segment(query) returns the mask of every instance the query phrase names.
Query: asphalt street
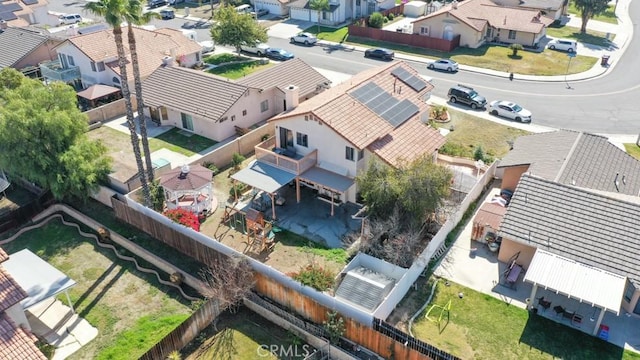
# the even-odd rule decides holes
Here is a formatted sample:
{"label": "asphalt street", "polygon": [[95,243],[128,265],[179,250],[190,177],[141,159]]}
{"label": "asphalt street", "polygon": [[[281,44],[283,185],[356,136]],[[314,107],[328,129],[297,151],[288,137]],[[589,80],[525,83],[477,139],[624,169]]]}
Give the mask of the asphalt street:
{"label": "asphalt street", "polygon": [[[410,62],[420,73],[432,78],[435,86],[434,96],[445,98],[448,88],[455,84],[465,84],[473,87],[490,101],[498,99],[515,101],[533,112],[535,124],[550,127],[608,134],[636,134],[640,132],[640,119],[636,103],[640,103],[640,73],[634,65],[640,55],[640,42],[630,39],[623,57],[611,60],[617,62],[616,66],[603,76],[588,80],[564,82],[544,82],[519,80],[516,73],[514,81],[488,74],[462,70],[455,74],[451,74],[428,70],[424,62]],[[271,37],[269,41],[269,45],[286,49],[314,67],[352,75],[366,69],[380,65],[380,61],[363,58],[363,53],[358,51],[331,49],[320,46],[308,47],[290,44],[288,40]],[[194,22],[185,19],[177,18],[170,20],[155,20],[150,24],[159,27],[169,27],[179,29],[190,28],[198,33],[198,41],[210,40],[208,27],[191,28]],[[92,17],[82,11],[83,1],[66,2],[62,0],[50,0],[50,11],[69,13],[79,13],[84,16]],[[640,4],[636,1],[632,1],[629,7],[629,15],[633,22],[634,33],[637,25],[635,19],[640,19]],[[569,60],[567,56],[567,62],[561,62],[556,65],[562,69],[566,69]]]}

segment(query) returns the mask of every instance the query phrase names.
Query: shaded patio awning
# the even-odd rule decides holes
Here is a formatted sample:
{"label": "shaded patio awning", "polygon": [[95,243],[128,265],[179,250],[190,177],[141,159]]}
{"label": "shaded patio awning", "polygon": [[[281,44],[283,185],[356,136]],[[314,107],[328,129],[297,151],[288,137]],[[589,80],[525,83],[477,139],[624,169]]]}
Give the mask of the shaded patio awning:
{"label": "shaded patio awning", "polygon": [[619,315],[619,313],[626,284],[626,277],[617,275],[591,266],[586,265],[538,248],[525,275],[524,281],[532,283],[549,290],[565,294],[580,301],[609,310]]}
{"label": "shaded patio awning", "polygon": [[79,96],[89,100],[93,100],[115,93],[120,91],[120,89],[115,87],[99,84],[95,84],[82,91],[78,92],[76,96]]}
{"label": "shaded patio awning", "polygon": [[317,167],[312,167],[299,176],[301,180],[320,185],[333,191],[338,193],[342,193],[349,189],[354,183],[354,179],[342,175]]}
{"label": "shaded patio awning", "polygon": [[477,213],[473,221],[478,224],[482,226],[487,225],[496,230],[499,228],[501,222],[503,217],[506,212],[506,207],[496,203],[491,203],[485,202],[480,208]]}
{"label": "shaded patio awning", "polygon": [[231,178],[268,193],[273,193],[296,178],[296,176],[291,173],[260,161],[253,161],[249,166],[232,175]]}
{"label": "shaded patio awning", "polygon": [[27,249],[25,249],[10,255],[9,259],[2,264],[5,269],[24,290],[29,296],[20,302],[25,310],[76,285],[76,282],[48,263]]}

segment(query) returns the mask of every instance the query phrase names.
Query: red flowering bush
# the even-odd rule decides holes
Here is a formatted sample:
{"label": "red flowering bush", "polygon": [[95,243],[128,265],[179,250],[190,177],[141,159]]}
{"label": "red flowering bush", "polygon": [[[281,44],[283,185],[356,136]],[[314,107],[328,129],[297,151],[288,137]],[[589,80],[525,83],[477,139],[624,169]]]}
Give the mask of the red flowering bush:
{"label": "red flowering bush", "polygon": [[185,209],[177,208],[178,209],[166,210],[164,213],[164,215],[173,221],[191,228],[194,230],[199,232],[200,226],[200,222],[196,214]]}

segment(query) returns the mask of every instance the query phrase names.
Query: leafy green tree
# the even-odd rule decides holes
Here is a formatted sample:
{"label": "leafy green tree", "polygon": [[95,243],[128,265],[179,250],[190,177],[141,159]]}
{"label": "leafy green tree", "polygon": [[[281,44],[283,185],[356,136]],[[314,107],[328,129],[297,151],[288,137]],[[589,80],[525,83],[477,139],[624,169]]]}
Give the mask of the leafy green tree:
{"label": "leafy green tree", "polygon": [[580,32],[584,34],[586,31],[588,21],[597,15],[601,14],[607,10],[608,6],[609,0],[573,0],[576,8],[580,13],[581,18],[582,22]]}
{"label": "leafy green tree", "polygon": [[509,45],[509,49],[512,50],[512,56],[515,57],[517,56],[518,52],[518,51],[523,50],[523,46],[521,44],[515,43],[513,43]]}
{"label": "leafy green tree", "polygon": [[382,28],[385,22],[386,18],[379,12],[374,12],[369,18],[368,23],[370,27],[377,28],[379,29]]}
{"label": "leafy green tree", "polygon": [[320,24],[321,12],[323,11],[327,11],[330,9],[329,0],[311,0],[309,3],[309,8],[316,11],[317,15],[317,29],[316,33],[319,33],[320,29]]}
{"label": "leafy green tree", "polygon": [[216,44],[227,45],[235,47],[239,53],[241,45],[248,44],[253,44],[256,42],[265,42],[268,40],[266,29],[258,24],[250,14],[241,14],[236,11],[235,8],[229,5],[223,5],[214,14],[215,23],[211,28],[211,36]]}
{"label": "leafy green tree", "polygon": [[90,141],[86,135],[88,128],[87,117],[78,109],[75,91],[68,85],[57,81],[47,86],[36,80],[26,78],[15,70],[6,67],[0,73],[0,167],[10,173],[24,178],[50,190],[56,199],[71,198],[86,199],[91,191],[96,190],[100,182],[106,179],[111,167],[110,158],[106,156],[106,148],[99,142]]}
{"label": "leafy green tree", "polygon": [[[138,0],[129,0],[126,11],[123,15],[127,22],[128,33],[127,33],[134,79],[135,96],[137,101],[138,123],[144,156],[146,161],[147,177],[148,184],[152,184],[154,180],[154,175],[147,133],[146,123],[144,113],[144,103],[142,95],[142,89],[138,55],[137,54],[137,46],[132,24],[139,25],[145,25],[153,19],[161,18],[159,14],[155,12],[149,12],[143,13],[143,4]],[[151,198],[151,202],[155,201]]]}
{"label": "leafy green tree", "polygon": [[144,202],[146,206],[151,206],[151,200],[147,178],[142,159],[137,132],[130,92],[127,65],[127,58],[125,53],[121,25],[126,19],[129,4],[127,0],[99,0],[85,3],[84,9],[93,14],[104,18],[107,23],[113,27],[114,39],[117,51],[121,85],[121,91],[125,102],[127,125],[129,130],[132,147],[138,170],[138,175],[141,181]]}
{"label": "leafy green tree", "polygon": [[407,164],[402,164],[397,168],[393,168],[375,161],[371,162],[367,170],[356,178],[360,193],[374,218],[385,219],[396,207],[402,219],[406,220],[407,225],[411,226],[423,223],[426,216],[435,212],[443,203],[445,198],[449,193],[452,174],[447,168],[436,164],[428,157],[424,157]]}

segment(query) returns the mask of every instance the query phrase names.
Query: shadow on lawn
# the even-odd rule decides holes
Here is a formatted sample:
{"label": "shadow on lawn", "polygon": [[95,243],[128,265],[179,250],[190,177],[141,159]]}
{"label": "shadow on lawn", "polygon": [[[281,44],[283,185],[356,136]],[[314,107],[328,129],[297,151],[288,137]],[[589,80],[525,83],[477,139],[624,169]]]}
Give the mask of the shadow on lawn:
{"label": "shadow on lawn", "polygon": [[551,355],[555,358],[566,359],[622,359],[623,355],[623,349],[607,342],[561,324],[537,315],[530,313],[529,318],[518,342],[529,345],[532,348]]}

